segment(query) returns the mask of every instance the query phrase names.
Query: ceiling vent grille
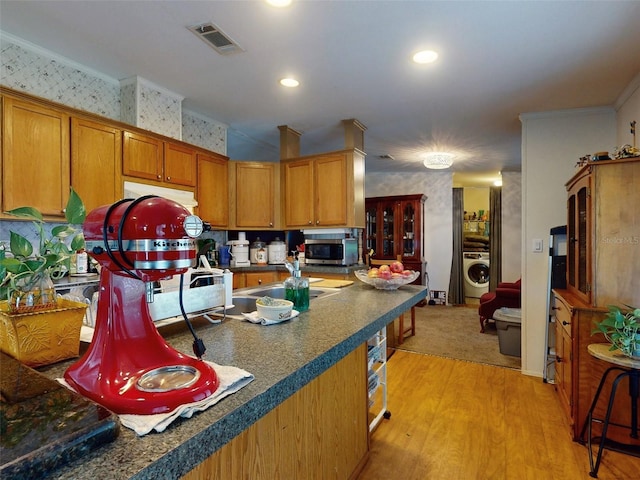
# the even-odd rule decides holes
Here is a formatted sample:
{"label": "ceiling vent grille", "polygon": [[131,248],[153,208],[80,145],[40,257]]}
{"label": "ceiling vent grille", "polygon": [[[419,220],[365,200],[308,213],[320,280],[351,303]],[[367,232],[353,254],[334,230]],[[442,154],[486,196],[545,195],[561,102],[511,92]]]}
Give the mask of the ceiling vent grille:
{"label": "ceiling vent grille", "polygon": [[245,51],[239,45],[212,23],[206,23],[189,27],[190,32],[191,31],[220,54],[223,55],[229,55]]}

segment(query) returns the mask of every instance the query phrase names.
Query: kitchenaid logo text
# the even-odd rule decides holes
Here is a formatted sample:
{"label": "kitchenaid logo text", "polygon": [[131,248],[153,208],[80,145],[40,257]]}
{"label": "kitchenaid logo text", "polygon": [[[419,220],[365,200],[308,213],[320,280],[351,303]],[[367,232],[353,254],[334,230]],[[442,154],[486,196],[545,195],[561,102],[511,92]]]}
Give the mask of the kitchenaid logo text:
{"label": "kitchenaid logo text", "polygon": [[154,240],[153,243],[153,247],[160,248],[164,248],[187,247],[195,246],[195,242],[188,240],[175,240],[171,241],[163,240]]}
{"label": "kitchenaid logo text", "polygon": [[604,244],[623,245],[636,245],[640,244],[640,237],[634,236],[627,237],[604,237],[600,242]]}

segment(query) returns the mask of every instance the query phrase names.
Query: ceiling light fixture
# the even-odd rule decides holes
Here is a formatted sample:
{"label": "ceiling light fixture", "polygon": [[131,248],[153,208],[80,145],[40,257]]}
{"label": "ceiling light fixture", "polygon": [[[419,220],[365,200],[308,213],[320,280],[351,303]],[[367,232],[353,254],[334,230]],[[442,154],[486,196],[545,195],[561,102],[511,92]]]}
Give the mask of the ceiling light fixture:
{"label": "ceiling light fixture", "polygon": [[499,187],[501,187],[503,184],[501,174],[501,172],[499,172],[499,178],[497,179],[493,182],[494,186]]}
{"label": "ceiling light fixture", "polygon": [[267,3],[272,6],[280,8],[289,6],[292,2],[292,0],[266,0],[266,4]]}
{"label": "ceiling light fixture", "polygon": [[423,64],[432,63],[436,61],[438,57],[438,53],[434,51],[430,50],[424,50],[414,54],[413,59],[414,63]]}
{"label": "ceiling light fixture", "polygon": [[448,168],[452,165],[454,156],[453,154],[445,152],[431,152],[426,154],[423,163],[426,168],[433,169],[444,169]]}
{"label": "ceiling light fixture", "polygon": [[299,86],[299,81],[296,80],[292,78],[284,78],[280,80],[280,84],[283,86],[292,88],[295,87]]}

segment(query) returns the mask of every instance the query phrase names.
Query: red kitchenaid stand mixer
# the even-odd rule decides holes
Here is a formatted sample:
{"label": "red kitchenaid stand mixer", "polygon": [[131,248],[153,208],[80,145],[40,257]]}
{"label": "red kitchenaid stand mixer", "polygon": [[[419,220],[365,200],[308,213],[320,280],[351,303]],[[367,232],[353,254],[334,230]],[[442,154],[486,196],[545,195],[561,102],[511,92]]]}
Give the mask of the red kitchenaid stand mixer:
{"label": "red kitchenaid stand mixer", "polygon": [[200,359],[206,348],[188,324],[196,339],[194,346],[195,358],[179,352],[166,343],[157,330],[149,313],[147,302],[153,300],[153,283],[184,272],[196,263],[197,248],[195,238],[203,232],[203,222],[177,203],[157,196],[146,196],[134,200],[126,199],[109,206],[103,206],[89,213],[83,226],[87,250],[101,265],[99,298],[96,325],[93,340],[83,357],[66,370],[64,376],[66,381],[80,393],[116,413],[147,414],[168,413],[181,405],[202,400],[212,395],[220,385],[213,367]]}

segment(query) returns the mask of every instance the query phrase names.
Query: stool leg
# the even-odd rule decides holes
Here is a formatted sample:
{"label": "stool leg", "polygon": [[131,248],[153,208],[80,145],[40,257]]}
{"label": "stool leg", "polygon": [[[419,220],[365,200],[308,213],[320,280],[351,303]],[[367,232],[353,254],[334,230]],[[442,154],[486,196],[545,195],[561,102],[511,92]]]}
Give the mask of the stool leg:
{"label": "stool leg", "polygon": [[640,371],[636,370],[629,371],[629,394],[631,398],[631,432],[630,436],[635,439],[638,439],[638,399],[640,395]]}
{"label": "stool leg", "polygon": [[624,377],[629,376],[629,372],[625,371],[617,376],[613,383],[610,395],[608,406],[603,425],[602,431],[596,462],[594,467],[592,454],[590,446],[591,444],[591,421],[589,428],[589,450],[591,471],[589,475],[594,478],[597,478],[597,474],[602,457],[608,428],[617,389],[619,383]]}
{"label": "stool leg", "polygon": [[580,441],[584,444],[585,439],[584,438],[585,433],[590,425],[590,419],[599,399],[600,395],[605,383],[608,376],[610,372],[618,370],[623,372],[626,371],[618,367],[610,367],[604,372],[595,394],[591,405],[588,411],[588,414],[583,425],[580,436]]}
{"label": "stool leg", "polygon": [[404,314],[400,314],[399,319],[399,330],[398,345],[402,345],[404,338]]}

